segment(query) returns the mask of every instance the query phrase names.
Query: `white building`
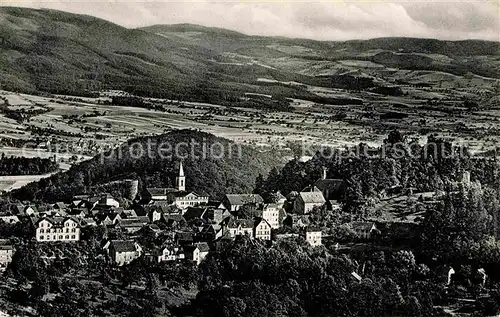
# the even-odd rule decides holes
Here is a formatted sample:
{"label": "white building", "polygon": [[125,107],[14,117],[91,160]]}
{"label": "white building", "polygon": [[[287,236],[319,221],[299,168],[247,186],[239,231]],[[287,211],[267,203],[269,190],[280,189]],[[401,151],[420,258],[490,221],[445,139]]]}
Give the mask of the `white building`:
{"label": "white building", "polygon": [[5,267],[10,263],[11,263],[13,254],[14,253],[14,249],[12,245],[8,240],[2,239],[0,241],[0,266]]}
{"label": "white building", "polygon": [[188,208],[188,207],[192,207],[201,205],[205,205],[209,202],[209,197],[206,195],[199,194],[194,192],[177,192],[171,194],[171,199],[173,204],[174,204],[180,209],[184,210]]}
{"label": "white building", "polygon": [[280,227],[280,223],[279,219],[280,211],[281,207],[280,204],[265,204],[262,208],[262,218],[266,220],[271,226],[274,230]]}
{"label": "white building", "polygon": [[38,242],[45,242],[68,241],[68,242],[80,240],[80,226],[79,222],[75,219],[71,217],[46,217],[44,218],[34,219],[35,233],[35,237]]}
{"label": "white building", "polygon": [[197,264],[198,265],[204,260],[209,253],[210,249],[207,243],[205,242],[199,242],[201,243],[197,243],[192,246],[186,246],[184,247],[186,258],[191,260]]}
{"label": "white building", "polygon": [[317,246],[322,245],[322,233],[320,229],[310,228],[310,227],[305,229],[305,237],[307,242],[312,246]]}
{"label": "white building", "polygon": [[271,233],[272,227],[265,219],[259,218],[255,221],[254,228],[254,237],[257,239],[267,240],[271,240]]}
{"label": "white building", "polygon": [[165,262],[178,260],[186,258],[185,257],[184,253],[179,247],[171,245],[170,245],[162,247],[159,251],[158,256],[157,258],[158,262]]}

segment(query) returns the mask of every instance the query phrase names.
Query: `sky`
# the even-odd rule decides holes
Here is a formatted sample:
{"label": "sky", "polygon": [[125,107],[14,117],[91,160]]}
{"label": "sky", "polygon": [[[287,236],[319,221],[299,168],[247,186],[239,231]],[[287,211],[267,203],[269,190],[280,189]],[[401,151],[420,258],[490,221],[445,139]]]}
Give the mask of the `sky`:
{"label": "sky", "polygon": [[397,36],[435,38],[448,40],[477,39],[500,41],[500,2],[487,0],[469,0],[465,1],[453,0],[421,0],[389,1],[359,0],[355,1],[325,0],[308,1],[288,0],[231,0],[211,1],[203,0],[165,1],[146,0],[138,2],[134,0],[38,1],[12,0],[0,0],[2,6],[20,6],[36,8],[48,8],[90,15],[105,19],[126,27],[136,27],[160,24],[190,23],[230,29],[253,35],[281,36],[322,40],[342,40]]}

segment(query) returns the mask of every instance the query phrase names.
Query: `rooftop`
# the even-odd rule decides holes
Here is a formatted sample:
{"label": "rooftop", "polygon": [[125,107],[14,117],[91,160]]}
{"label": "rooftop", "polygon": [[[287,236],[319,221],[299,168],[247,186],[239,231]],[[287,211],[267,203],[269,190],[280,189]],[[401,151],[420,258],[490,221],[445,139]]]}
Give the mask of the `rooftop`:
{"label": "rooftop", "polygon": [[250,203],[263,203],[263,198],[258,194],[226,194],[227,199],[231,205],[244,205]]}

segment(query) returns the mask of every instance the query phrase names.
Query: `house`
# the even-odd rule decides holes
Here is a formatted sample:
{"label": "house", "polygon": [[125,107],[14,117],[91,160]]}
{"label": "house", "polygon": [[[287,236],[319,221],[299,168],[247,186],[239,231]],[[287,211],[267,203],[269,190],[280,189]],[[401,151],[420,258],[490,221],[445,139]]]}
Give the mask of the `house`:
{"label": "house", "polygon": [[164,223],[167,227],[172,228],[177,228],[183,226],[186,222],[182,214],[162,214],[162,216],[160,220],[159,221]]}
{"label": "house", "polygon": [[331,211],[337,211],[341,210],[341,203],[337,200],[328,200],[326,203],[327,209]]}
{"label": "house", "polygon": [[300,192],[295,200],[294,205],[294,212],[298,214],[308,214],[316,207],[320,207],[325,205],[326,201],[321,191],[312,191],[308,192]]}
{"label": "house", "polygon": [[81,207],[77,208],[72,208],[67,211],[67,215],[72,216],[78,218],[83,218],[87,216],[89,212],[88,210],[89,209],[84,207]]}
{"label": "house", "polygon": [[194,220],[201,220],[203,215],[206,211],[209,208],[205,207],[188,207],[186,211],[183,214],[184,219],[189,223]]}
{"label": "house", "polygon": [[186,179],[184,173],[183,166],[182,162],[180,162],[178,175],[175,179],[176,188],[147,188],[144,195],[147,201],[152,201],[167,201],[171,205],[173,205],[183,210],[187,209],[189,207],[197,206],[207,204],[209,199],[207,194],[190,191],[186,191]]}
{"label": "house", "polygon": [[89,226],[96,226],[97,224],[95,220],[96,219],[90,218],[83,218],[82,220],[81,218],[81,223],[82,227]]}
{"label": "house", "polygon": [[61,210],[65,210],[67,207],[65,203],[63,202],[57,202],[52,205],[52,209]]}
{"label": "house", "polygon": [[1,212],[0,215],[0,220],[1,220],[6,223],[15,223],[19,222],[19,216],[17,215],[13,215],[12,213],[8,212]]}
{"label": "house", "polygon": [[126,219],[122,219],[120,223],[119,224],[120,227],[129,233],[134,233],[138,231],[145,225],[149,222],[149,218],[147,216],[144,216],[140,217]]}
{"label": "house", "polygon": [[266,204],[264,205],[263,205],[260,211],[261,211],[261,217],[267,221],[271,226],[274,230],[275,229],[280,227],[280,212],[281,206],[278,204]]}
{"label": "house", "polygon": [[158,263],[161,262],[166,262],[170,261],[181,260],[185,258],[184,252],[183,251],[180,247],[169,244],[169,245],[164,246],[158,250],[156,260],[157,258]]}
{"label": "house", "polygon": [[258,218],[255,220],[253,234],[256,239],[269,240],[271,240],[271,234],[272,226],[265,219],[261,218]]}
{"label": "house", "polygon": [[197,240],[200,241],[213,241],[222,237],[223,232],[222,227],[220,224],[206,224],[202,226],[201,230],[197,235]]}
{"label": "house", "polygon": [[188,245],[192,244],[194,240],[193,238],[193,234],[190,232],[179,231],[175,233],[174,240],[176,244],[181,245]]}
{"label": "house", "polygon": [[120,214],[121,218],[123,219],[130,218],[134,218],[138,216],[135,210],[133,209],[124,209]]}
{"label": "house", "polygon": [[277,241],[284,240],[289,240],[296,239],[300,237],[300,235],[296,233],[283,233],[281,234],[277,234],[276,233],[275,238]]}
{"label": "house", "polygon": [[158,237],[162,232],[158,225],[154,224],[149,224],[144,227],[145,229],[150,231],[151,232],[156,236],[154,237]]}
{"label": "house", "polygon": [[345,183],[343,179],[332,179],[327,178],[327,170],[328,169],[324,168],[322,178],[318,180],[313,185],[320,190],[325,198],[329,200],[336,200],[341,199],[345,191]]}
{"label": "house", "polygon": [[12,261],[12,257],[14,252],[14,249],[12,245],[9,240],[2,239],[1,241],[0,239],[0,266],[5,267]]}
{"label": "house", "polygon": [[133,241],[127,240],[112,240],[109,244],[109,254],[112,260],[120,266],[123,265],[128,264],[138,257],[142,254],[142,248],[138,244]]}
{"label": "house", "polygon": [[162,213],[163,215],[161,208],[157,207],[150,206],[154,208],[149,208],[148,212],[148,216],[151,222],[155,222],[161,219]]}
{"label": "house", "polygon": [[102,206],[113,207],[118,208],[120,204],[119,203],[112,195],[108,193],[104,193],[104,194],[98,196],[97,206],[98,205]]}
{"label": "house", "polygon": [[35,228],[35,237],[38,242],[75,241],[80,241],[80,233],[81,227],[79,221],[72,217],[45,217],[43,218],[32,218],[33,224]]}
{"label": "house", "polygon": [[227,226],[226,226],[229,237],[233,238],[239,235],[245,235],[251,237],[249,238],[253,238],[253,235],[254,221],[250,219],[241,219],[231,218],[228,222]]}
{"label": "house", "polygon": [[227,220],[231,217],[231,214],[227,209],[223,208],[209,208],[202,214],[202,219],[207,223],[217,224],[221,224]]}
{"label": "house", "polygon": [[209,207],[215,209],[227,209],[223,202],[219,201],[210,201],[207,203],[207,207]]}
{"label": "house", "polygon": [[179,209],[184,210],[190,207],[205,205],[208,203],[209,199],[208,195],[200,193],[194,192],[190,192],[181,191],[177,192],[169,193],[169,200],[172,204],[176,205]]}
{"label": "house", "polygon": [[359,239],[365,239],[363,240],[369,239],[371,238],[374,232],[378,231],[374,222],[353,222],[352,225],[353,229],[356,233]]}
{"label": "house", "polygon": [[149,200],[158,201],[164,201],[168,200],[168,194],[177,190],[173,188],[147,188],[144,194],[145,199],[151,201]]}
{"label": "house", "polygon": [[278,204],[281,206],[287,201],[286,197],[279,191],[277,191],[275,192],[270,194],[271,198],[270,196],[269,202],[273,203]]}
{"label": "house", "polygon": [[201,242],[195,244],[191,246],[185,246],[184,249],[186,259],[192,260],[194,262],[198,265],[205,259],[208,254],[210,250],[209,245],[205,242]]}
{"label": "house", "polygon": [[100,213],[96,215],[96,217],[100,224],[108,226],[112,226],[117,224],[121,222],[122,220],[120,214],[114,213]]}
{"label": "house", "polygon": [[248,204],[252,204],[256,205],[261,204],[264,202],[263,198],[258,194],[226,194],[225,196],[224,203],[227,209],[232,212],[237,211],[243,206]]}
{"label": "house", "polygon": [[322,231],[318,228],[311,227],[307,227],[305,230],[305,236],[306,242],[310,244],[312,246],[317,246],[322,245]]}

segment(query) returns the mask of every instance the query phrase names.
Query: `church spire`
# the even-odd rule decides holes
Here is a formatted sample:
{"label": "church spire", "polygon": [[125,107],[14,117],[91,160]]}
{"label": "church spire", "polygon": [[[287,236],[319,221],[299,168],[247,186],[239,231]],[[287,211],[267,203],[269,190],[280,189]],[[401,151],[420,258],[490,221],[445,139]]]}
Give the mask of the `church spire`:
{"label": "church spire", "polygon": [[182,161],[180,162],[179,173],[179,177],[181,177],[185,176],[184,173]]}
{"label": "church spire", "polygon": [[179,173],[177,177],[176,178],[176,184],[177,190],[181,191],[185,191],[185,178],[183,166],[182,161],[180,163],[179,169]]}

